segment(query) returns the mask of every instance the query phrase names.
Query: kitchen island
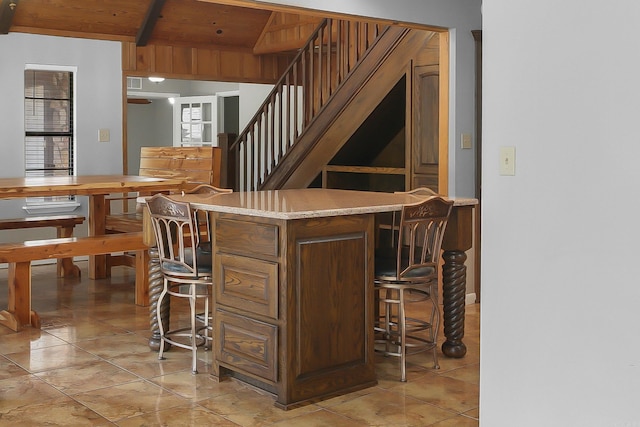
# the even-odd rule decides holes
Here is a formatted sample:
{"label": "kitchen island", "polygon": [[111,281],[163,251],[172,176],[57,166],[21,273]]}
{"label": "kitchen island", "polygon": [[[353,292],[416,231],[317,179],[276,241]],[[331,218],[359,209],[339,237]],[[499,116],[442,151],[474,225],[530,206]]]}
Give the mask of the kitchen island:
{"label": "kitchen island", "polygon": [[[214,287],[213,298],[213,374],[219,378],[234,376],[275,394],[277,406],[285,409],[375,385],[373,319],[374,313],[374,252],[376,241],[375,214],[400,210],[402,205],[418,201],[415,195],[321,189],[301,189],[230,193],[211,196],[195,194],[171,197],[177,200],[190,202],[193,207],[210,213],[213,244]],[[457,201],[459,207],[472,207],[475,200]]]}

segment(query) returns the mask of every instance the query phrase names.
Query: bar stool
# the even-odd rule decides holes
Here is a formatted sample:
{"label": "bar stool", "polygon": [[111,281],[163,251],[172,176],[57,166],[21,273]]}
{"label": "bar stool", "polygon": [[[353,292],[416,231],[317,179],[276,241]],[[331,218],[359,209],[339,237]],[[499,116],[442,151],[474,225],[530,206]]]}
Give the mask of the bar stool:
{"label": "bar stool", "polygon": [[[157,194],[146,201],[157,243],[161,271],[163,275],[164,287],[157,302],[157,315],[160,320],[163,299],[167,296],[188,299],[190,310],[190,326],[171,328],[169,324],[166,331],[163,322],[159,322],[160,342],[159,359],[164,359],[164,349],[165,343],[192,351],[192,372],[197,374],[197,347],[206,345],[209,332],[209,300],[213,284],[212,277],[211,253],[199,250],[200,233],[195,219],[196,217],[189,203],[176,202],[161,194]],[[196,304],[198,300],[204,300],[203,326],[197,326],[197,317]]]}
{"label": "bar stool", "polygon": [[[199,238],[198,249],[200,258],[207,257],[209,258],[208,264],[211,265],[212,252],[211,227],[208,212],[193,209],[193,213],[199,234]],[[185,194],[198,194],[207,196],[211,196],[233,192],[233,189],[221,188],[208,184],[201,184],[185,192]],[[211,313],[207,313],[207,317],[205,320],[205,313],[196,313],[196,319],[200,322],[207,325],[209,333],[205,335],[208,342],[212,339],[213,330],[212,323],[212,317]],[[210,348],[207,341],[204,348]]]}
{"label": "bar stool", "polygon": [[[376,303],[380,310],[375,323],[374,332],[376,336],[376,351],[385,355],[399,357],[401,361],[401,381],[406,381],[406,355],[429,350],[433,350],[434,368],[439,369],[437,357],[437,336],[440,323],[440,315],[438,297],[438,264],[443,236],[453,203],[438,196],[431,196],[424,200],[403,206],[399,223],[397,227],[397,240],[393,237],[394,245],[390,248],[380,248],[376,250],[374,287],[376,296]],[[425,312],[425,318],[410,317],[406,316],[406,305],[430,301],[430,313]]]}

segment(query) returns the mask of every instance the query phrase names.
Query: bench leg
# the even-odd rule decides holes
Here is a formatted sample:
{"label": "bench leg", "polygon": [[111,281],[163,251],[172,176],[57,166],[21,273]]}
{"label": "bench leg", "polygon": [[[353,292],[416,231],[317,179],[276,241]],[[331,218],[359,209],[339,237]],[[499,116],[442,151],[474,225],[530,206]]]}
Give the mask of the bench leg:
{"label": "bench leg", "polygon": [[[73,258],[64,258],[57,260],[57,277],[80,278],[80,269],[77,265],[73,264]],[[57,227],[57,238],[66,237],[72,237],[73,233],[74,227]]]}
{"label": "bench leg", "polygon": [[20,262],[18,263],[9,263],[8,276],[8,309],[4,311],[0,312],[0,324],[6,326],[15,331],[19,331],[23,325],[30,325],[36,328],[40,328],[40,319],[36,312],[31,310],[31,266],[30,262]]}
{"label": "bench leg", "polygon": [[149,306],[149,300],[149,250],[135,251],[135,268],[136,272],[135,285],[135,304],[141,306]]}

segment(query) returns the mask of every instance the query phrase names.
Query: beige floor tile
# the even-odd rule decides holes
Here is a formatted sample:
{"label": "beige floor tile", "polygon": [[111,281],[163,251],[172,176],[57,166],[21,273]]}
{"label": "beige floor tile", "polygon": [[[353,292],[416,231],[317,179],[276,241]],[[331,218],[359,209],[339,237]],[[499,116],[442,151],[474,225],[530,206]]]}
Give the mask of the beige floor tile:
{"label": "beige floor tile", "polygon": [[420,378],[415,381],[410,381],[390,389],[392,391],[416,398],[436,406],[458,413],[467,411],[478,407],[479,403],[479,391],[477,385],[454,379],[435,375]]}
{"label": "beige floor tile", "polygon": [[352,400],[365,395],[373,393],[382,388],[374,385],[374,387],[370,387],[356,391],[346,394],[341,395],[331,398],[315,403],[317,406],[330,409],[332,407]]}
{"label": "beige floor tile", "polygon": [[105,388],[112,386],[129,382],[138,381],[139,377],[105,361],[89,362],[85,365],[51,370],[34,374],[39,378],[68,395],[72,395]]}
{"label": "beige floor tile", "polygon": [[480,422],[476,419],[466,417],[462,415],[457,416],[442,421],[434,424],[433,423],[432,427],[478,427]]}
{"label": "beige floor tile", "polygon": [[159,410],[183,406],[189,403],[189,401],[146,381],[138,381],[78,394],[73,396],[77,401],[111,421],[116,422],[123,419],[155,412]]}
{"label": "beige floor tile", "polygon": [[[384,357],[376,354],[376,370],[379,387],[387,389],[394,387],[400,384],[401,372],[400,359],[396,357]],[[430,361],[426,362],[427,367],[418,365],[419,364],[407,362],[406,369],[407,381],[414,381],[427,375],[431,375],[436,372],[433,368],[431,358],[427,357]],[[422,356],[418,354],[410,357],[419,357]]]}
{"label": "beige floor tile", "polygon": [[0,355],[0,381],[3,380],[21,376],[27,375],[30,373],[13,362],[6,358]]}
{"label": "beige floor tile", "polygon": [[121,420],[117,423],[119,427],[165,426],[178,427],[213,426],[230,427],[238,425],[197,405],[182,406],[150,413]]}
{"label": "beige floor tile", "polygon": [[464,412],[463,415],[473,418],[477,420],[479,419],[479,407],[477,408],[475,408],[469,411]]}
{"label": "beige floor tile", "polygon": [[62,393],[38,378],[32,375],[26,375],[0,380],[0,414],[8,413],[13,410],[28,406],[36,402],[45,402],[65,396]]}
{"label": "beige floor tile", "polygon": [[456,413],[426,403],[409,395],[387,390],[381,390],[329,408],[331,411],[340,414],[369,426],[425,426],[455,416]]}
{"label": "beige floor tile", "polygon": [[137,353],[149,353],[148,339],[133,333],[128,332],[122,334],[105,336],[86,340],[76,341],[75,346],[95,355],[108,359],[114,358]]}
{"label": "beige floor tile", "polygon": [[147,340],[151,337],[150,328],[150,316],[148,312],[148,307],[143,307],[144,311],[140,313],[138,311],[133,315],[127,316],[117,315],[113,317],[103,318],[102,319],[105,323],[117,328],[119,328],[133,332],[147,339]]}
{"label": "beige floor tile", "polygon": [[235,381],[225,381],[219,382],[211,376],[209,372],[200,371],[197,375],[188,370],[160,376],[151,379],[150,381],[160,386],[192,401],[195,402],[237,392],[244,387]]}
{"label": "beige floor tile", "polygon": [[99,361],[98,357],[69,344],[24,351],[5,355],[6,357],[22,367],[32,373],[72,366],[81,365],[93,361]]}
{"label": "beige floor tile", "polygon": [[60,397],[54,399],[44,400],[32,400],[30,404],[18,407],[8,410],[0,410],[0,427],[33,426],[72,426],[76,427],[91,426],[116,426],[88,408],[68,397]]}
{"label": "beige floor tile", "polygon": [[469,383],[479,385],[480,378],[479,371],[479,364],[472,364],[470,365],[466,365],[459,368],[446,371],[437,372],[438,375],[446,377],[455,379]]}
{"label": "beige floor tile", "polygon": [[26,328],[16,333],[7,328],[0,326],[0,354],[6,354],[38,349],[48,347],[65,344],[66,342],[44,331],[33,328]]}
{"label": "beige floor tile", "polygon": [[94,319],[88,319],[81,322],[61,327],[53,328],[48,328],[47,332],[69,343],[75,343],[84,340],[90,340],[103,337],[126,334],[128,331],[123,329],[114,327],[106,323],[93,320]]}
{"label": "beige floor tile", "polygon": [[[91,316],[86,310],[76,308],[62,307],[56,310],[48,311],[38,310],[41,321],[41,326],[43,331],[53,330],[64,327],[69,327],[77,324],[81,324],[86,322],[95,321],[95,316]],[[50,298],[56,298],[55,296]]]}
{"label": "beige floor tile", "polygon": [[302,415],[293,418],[280,421],[274,423],[273,426],[284,427],[356,427],[367,426],[368,424],[355,420],[349,418],[339,414],[334,413],[329,410],[319,409],[319,410]]}
{"label": "beige floor tile", "polygon": [[164,360],[158,360],[158,353],[150,351],[146,353],[136,353],[128,355],[120,356],[114,359],[109,359],[109,361],[143,378],[147,379],[182,371],[191,374],[191,359],[187,357],[172,358],[168,358]]}
{"label": "beige floor tile", "polygon": [[310,405],[286,411],[280,409],[274,406],[275,400],[270,396],[263,392],[259,392],[249,387],[244,387],[235,393],[225,394],[197,402],[202,406],[242,426],[264,426],[269,425],[279,420],[290,419],[319,409],[314,405]]}

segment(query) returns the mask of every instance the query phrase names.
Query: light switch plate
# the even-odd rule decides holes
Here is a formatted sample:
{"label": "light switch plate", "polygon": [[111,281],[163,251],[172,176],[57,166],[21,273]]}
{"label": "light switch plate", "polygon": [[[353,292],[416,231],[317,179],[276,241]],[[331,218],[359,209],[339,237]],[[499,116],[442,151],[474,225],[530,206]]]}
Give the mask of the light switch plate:
{"label": "light switch plate", "polygon": [[499,174],[505,176],[511,176],[515,175],[515,147],[500,147],[500,153]]}
{"label": "light switch plate", "polygon": [[471,149],[472,147],[472,135],[468,133],[463,133],[461,136],[461,148],[464,149]]}
{"label": "light switch plate", "polygon": [[110,140],[110,133],[109,129],[99,129],[98,134],[98,141],[101,142],[109,142]]}

